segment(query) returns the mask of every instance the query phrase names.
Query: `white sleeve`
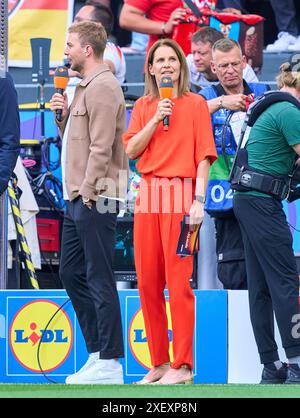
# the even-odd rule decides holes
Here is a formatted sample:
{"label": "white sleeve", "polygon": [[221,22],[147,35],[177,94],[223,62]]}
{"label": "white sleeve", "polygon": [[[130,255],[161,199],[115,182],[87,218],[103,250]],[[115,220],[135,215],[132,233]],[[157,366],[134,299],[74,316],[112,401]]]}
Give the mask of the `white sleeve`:
{"label": "white sleeve", "polygon": [[186,60],[190,71],[192,70],[193,64],[193,56],[194,55],[190,54],[186,56]]}
{"label": "white sleeve", "polygon": [[254,71],[250,65],[248,63],[243,71],[243,77],[247,83],[252,83],[259,82],[259,81]]}
{"label": "white sleeve", "polygon": [[110,42],[108,42],[104,52],[103,59],[111,61],[114,65],[115,69],[115,75],[119,82],[120,83],[122,84],[125,80],[126,66],[126,62],[123,54],[120,48]]}
{"label": "white sleeve", "polygon": [[104,60],[108,60],[112,61],[116,69],[116,72],[120,64],[120,58],[115,48],[109,43],[108,43],[105,49],[103,57]]}

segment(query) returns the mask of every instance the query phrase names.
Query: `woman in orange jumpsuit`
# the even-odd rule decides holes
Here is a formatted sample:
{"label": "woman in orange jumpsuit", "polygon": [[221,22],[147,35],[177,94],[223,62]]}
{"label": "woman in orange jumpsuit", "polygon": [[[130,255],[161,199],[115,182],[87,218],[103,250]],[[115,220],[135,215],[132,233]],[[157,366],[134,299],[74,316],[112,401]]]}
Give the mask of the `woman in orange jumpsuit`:
{"label": "woman in orange jumpsuit", "polygon": [[[188,69],[184,54],[176,42],[168,39],[161,39],[151,47],[147,60],[147,70],[145,81],[145,95],[136,101],[127,133],[123,137],[127,155],[132,159],[138,158],[137,168],[142,175],[139,194],[136,201],[134,220],[134,251],[139,290],[152,366],[151,370],[139,383],[156,383],[167,384],[188,383],[192,381],[194,320],[194,295],[189,283],[193,269],[193,257],[181,257],[176,254],[181,222],[184,214],[190,215],[190,224],[195,225],[201,223],[204,215],[204,204],[208,174],[210,165],[216,158],[216,154],[209,112],[205,100],[198,95],[189,92]],[[167,284],[172,322],[173,361],[170,366],[168,328],[164,290]],[[162,76],[171,76],[173,84],[173,94],[171,99],[160,99],[159,88]],[[169,115],[169,127],[167,131],[163,129],[163,119]]]}

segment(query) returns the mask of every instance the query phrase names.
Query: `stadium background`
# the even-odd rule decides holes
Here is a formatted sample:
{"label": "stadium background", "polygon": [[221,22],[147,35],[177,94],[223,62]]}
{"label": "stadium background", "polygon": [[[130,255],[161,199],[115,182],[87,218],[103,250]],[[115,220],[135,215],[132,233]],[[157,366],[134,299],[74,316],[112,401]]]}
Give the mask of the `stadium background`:
{"label": "stadium background", "polygon": [[[41,339],[43,327],[34,309],[40,303],[45,306],[46,322],[66,299],[64,290],[54,290],[55,286],[48,283],[48,287],[54,287],[54,289],[34,292],[27,290],[20,292],[12,290],[0,292],[0,358],[2,359],[0,367],[0,382],[11,383],[49,383],[49,378],[56,382],[63,382],[66,375],[78,369],[85,360],[86,353],[80,331],[70,304],[65,305],[65,314],[59,312],[43,336],[40,346],[40,365],[37,364],[37,348]],[[197,321],[195,342],[196,354],[195,383],[255,383],[259,380],[260,369],[250,326],[246,291],[201,291],[195,290],[197,301]],[[119,290],[121,303],[124,333],[126,339],[125,382],[129,383],[142,376],[148,365],[145,338],[139,316],[139,302],[136,290]],[[35,138],[39,138],[39,111],[31,105],[37,102],[38,89],[31,81],[31,68],[21,68],[9,66],[9,70],[13,77],[17,87],[21,107],[20,111],[23,133],[34,132]],[[140,96],[143,90],[143,55],[127,55],[126,59],[127,65],[127,94]],[[290,54],[272,54],[264,57],[264,66],[258,78],[262,81],[273,82],[280,63],[290,59]],[[266,33],[265,44],[273,41],[276,36],[276,31],[268,2],[251,2],[260,4],[261,14],[265,13],[270,17],[265,26]],[[300,230],[300,206],[296,203],[285,207],[289,222]],[[56,132],[50,112],[46,112],[46,137],[55,136]],[[292,228],[295,256],[300,255],[300,233]],[[45,100],[49,99],[53,92],[52,80],[50,76],[45,87]],[[115,34],[122,42],[131,38],[116,26]],[[58,345],[70,345],[59,353],[57,359],[49,359]],[[84,3],[75,1],[75,10]],[[220,364],[215,365],[215,358],[221,359]],[[45,368],[46,377],[41,373],[40,368]],[[18,345],[24,345],[19,352]],[[38,1],[30,3],[38,5]]]}

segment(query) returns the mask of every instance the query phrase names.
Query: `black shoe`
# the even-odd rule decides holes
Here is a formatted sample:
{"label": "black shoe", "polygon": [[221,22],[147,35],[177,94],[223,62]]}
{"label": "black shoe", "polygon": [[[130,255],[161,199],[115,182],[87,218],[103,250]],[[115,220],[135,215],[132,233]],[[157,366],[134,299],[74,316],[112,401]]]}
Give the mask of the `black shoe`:
{"label": "black shoe", "polygon": [[[269,364],[264,366],[262,374],[262,376],[260,384],[282,384],[286,382],[287,378],[287,374],[288,372],[286,363],[282,363],[282,365],[279,370],[278,368],[277,370],[276,366],[272,363]],[[299,373],[299,378],[300,376],[300,371]]]}
{"label": "black shoe", "polygon": [[300,369],[298,364],[290,364],[288,365],[287,378],[284,384],[300,384]]}

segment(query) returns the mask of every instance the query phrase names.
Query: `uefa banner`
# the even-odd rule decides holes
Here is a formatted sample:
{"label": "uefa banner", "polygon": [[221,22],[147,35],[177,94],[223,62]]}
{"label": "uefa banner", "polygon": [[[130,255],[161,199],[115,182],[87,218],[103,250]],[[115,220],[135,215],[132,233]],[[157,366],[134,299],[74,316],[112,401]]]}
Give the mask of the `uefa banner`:
{"label": "uefa banner", "polygon": [[[87,359],[88,353],[72,306],[64,290],[40,290],[36,291],[18,290],[0,291],[0,382],[13,383],[35,383],[64,382],[67,376],[79,370]],[[196,311],[194,353],[194,367],[195,383],[227,383],[227,291],[195,291],[195,305]],[[137,290],[120,290],[119,294],[122,316],[125,351],[125,357],[121,360],[124,372],[124,383],[130,383],[139,380],[145,375],[151,366],[144,323]],[[167,309],[169,324],[170,354],[172,360],[172,331],[168,300]],[[217,359],[218,367],[214,367]]]}
{"label": "uefa banner", "polygon": [[30,40],[32,38],[47,38],[51,39],[50,64],[53,67],[61,63],[64,57],[64,52],[67,28],[71,24],[73,17],[74,0],[8,0],[9,11],[8,30],[9,35],[8,56],[8,65],[14,67],[31,67],[32,63]]}

